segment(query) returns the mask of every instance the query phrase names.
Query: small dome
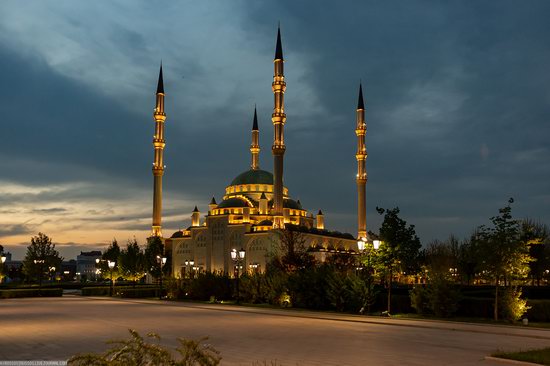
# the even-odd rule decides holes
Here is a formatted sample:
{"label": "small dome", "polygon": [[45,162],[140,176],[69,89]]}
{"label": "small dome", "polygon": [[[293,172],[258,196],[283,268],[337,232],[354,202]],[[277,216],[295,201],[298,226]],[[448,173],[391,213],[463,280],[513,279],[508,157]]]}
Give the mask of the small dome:
{"label": "small dome", "polygon": [[222,201],[217,207],[218,209],[223,208],[248,207],[250,207],[248,203],[244,200],[240,198],[236,197],[232,197]]}
{"label": "small dome", "polygon": [[179,230],[172,234],[171,238],[179,238],[184,237],[183,231]]}
{"label": "small dome", "polygon": [[297,202],[291,199],[284,199],[283,203],[283,207],[297,210],[303,210],[303,209],[299,201]]}
{"label": "small dome", "polygon": [[236,185],[255,184],[264,184],[273,185],[273,174],[267,171],[261,170],[253,170],[251,169],[240,174],[235,178],[233,180],[230,185],[232,186]]}

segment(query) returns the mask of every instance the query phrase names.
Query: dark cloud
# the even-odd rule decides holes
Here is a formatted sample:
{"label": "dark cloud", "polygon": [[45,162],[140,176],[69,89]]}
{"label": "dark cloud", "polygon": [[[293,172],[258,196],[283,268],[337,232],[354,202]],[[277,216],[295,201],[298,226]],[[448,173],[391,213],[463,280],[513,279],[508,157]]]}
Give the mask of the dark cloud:
{"label": "dark cloud", "polygon": [[[314,6],[310,3],[289,1],[248,3],[230,7],[237,16],[221,17],[213,7],[204,22],[223,20],[205,34],[190,22],[186,32],[175,33],[176,25],[166,21],[158,27],[159,37],[153,43],[140,13],[126,13],[127,4],[116,5],[122,17],[120,22],[105,21],[105,35],[85,44],[102,57],[106,65],[97,65],[130,84],[110,84],[111,90],[103,90],[104,80],[94,83],[62,71],[44,57],[0,38],[0,69],[5,71],[0,88],[0,102],[6,123],[0,124],[0,136],[8,136],[0,146],[1,178],[33,186],[85,182],[74,189],[0,196],[3,210],[17,209],[15,202],[83,201],[94,199],[138,199],[151,189],[152,113],[158,62],[163,57],[167,95],[165,202],[171,202],[165,221],[171,231],[186,225],[174,215],[186,215],[196,203],[204,212],[212,195],[219,199],[232,178],[249,167],[248,147],[253,104],[258,103],[262,168],[272,170],[271,82],[276,23],[281,19],[288,88],[285,96],[288,118],[286,129],[285,186],[312,211],[323,208],[329,228],[355,233],[356,188],[355,183],[355,112],[358,82],[362,79],[367,111],[368,184],[367,195],[369,229],[375,229],[380,219],[373,208],[400,206],[404,217],[416,226],[423,240],[454,234],[465,235],[475,226],[484,222],[513,195],[515,215],[535,217],[549,223],[550,129],[550,47],[548,43],[550,3],[544,1],[514,2],[437,3],[418,0],[403,2],[348,1]],[[114,219],[112,208],[99,209],[94,206],[82,220],[112,220],[128,229],[145,230],[146,209]],[[63,15],[74,30],[83,29],[92,21],[84,14]],[[222,50],[218,40],[228,33],[223,21],[241,28]],[[180,11],[175,4],[159,15],[169,17]],[[13,30],[0,26],[2,33],[14,36]]]}
{"label": "dark cloud", "polygon": [[34,233],[37,225],[25,223],[21,223],[23,224],[7,225],[1,225],[0,228],[0,237],[5,236],[12,236],[16,235]]}

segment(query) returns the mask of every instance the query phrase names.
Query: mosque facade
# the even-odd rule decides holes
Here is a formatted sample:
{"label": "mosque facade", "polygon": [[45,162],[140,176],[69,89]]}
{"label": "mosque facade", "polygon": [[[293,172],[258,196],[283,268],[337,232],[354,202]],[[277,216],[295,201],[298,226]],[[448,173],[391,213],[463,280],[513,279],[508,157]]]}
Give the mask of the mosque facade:
{"label": "mosque facade", "polygon": [[362,91],[360,86],[355,133],[358,137],[356,158],[358,163],[356,182],[358,190],[358,229],[357,236],[326,230],[324,223],[324,216],[321,210],[315,215],[305,209],[300,201],[292,199],[289,189],[283,185],[283,176],[285,149],[284,128],[287,120],[284,105],[284,95],[286,88],[282,42],[279,28],[277,35],[272,88],[274,95],[274,106],[272,116],[274,135],[272,148],[273,162],[273,173],[259,167],[260,146],[257,114],[255,109],[251,131],[250,168],[236,176],[226,188],[219,202],[213,197],[208,206],[208,212],[202,214],[196,206],[191,215],[191,227],[173,233],[169,238],[162,235],[162,178],[164,173],[163,154],[165,144],[164,129],[166,118],[164,111],[164,85],[161,65],[156,95],[153,174],[154,179],[152,236],[162,237],[166,250],[171,252],[173,273],[176,278],[203,271],[218,272],[233,274],[237,264],[232,258],[231,251],[241,251],[245,253],[244,259],[237,265],[244,271],[264,271],[269,261],[281,251],[281,237],[287,229],[295,232],[300,242],[317,260],[322,262],[335,253],[358,254],[357,240],[367,240],[365,193],[367,175],[365,167],[366,151],[364,142],[366,129]]}

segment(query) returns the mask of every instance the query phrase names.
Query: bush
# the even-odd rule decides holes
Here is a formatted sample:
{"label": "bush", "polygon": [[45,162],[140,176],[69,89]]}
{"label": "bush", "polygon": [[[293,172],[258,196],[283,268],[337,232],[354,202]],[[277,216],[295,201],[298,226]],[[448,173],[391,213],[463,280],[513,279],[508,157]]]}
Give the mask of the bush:
{"label": "bush", "polygon": [[[147,298],[158,297],[159,292],[159,288],[148,287],[150,288],[123,288],[118,291],[116,295],[122,298]],[[163,295],[167,294],[166,293],[166,289],[163,288]]]}
{"label": "bush", "polygon": [[20,289],[0,290],[0,298],[14,298],[35,297],[61,297],[63,293],[63,289],[59,288],[50,288],[42,289],[35,288],[31,289]]}
{"label": "bush", "polygon": [[[108,296],[110,292],[110,287],[101,286],[99,287],[86,287],[82,288],[81,292],[82,296]],[[115,291],[113,288],[113,292]]]}
{"label": "bush", "polygon": [[426,287],[422,286],[415,286],[410,292],[411,305],[414,310],[419,314],[426,314],[430,312],[429,306],[428,293]]}
{"label": "bush", "polygon": [[[113,287],[113,296],[120,296],[120,293],[123,292],[128,293],[132,291],[139,293],[139,291],[154,291],[158,289],[158,287],[154,285],[143,285],[141,286],[117,286]],[[110,292],[110,286],[97,286],[95,287],[86,287],[82,288],[81,292],[82,296],[109,296]],[[155,295],[151,296],[136,296],[139,297],[154,297]],[[130,295],[125,297],[131,297]],[[158,297],[158,291],[157,294]]]}
{"label": "bush", "polygon": [[187,298],[195,300],[208,301],[213,296],[219,300],[227,300],[232,298],[232,291],[231,280],[228,275],[222,274],[217,274],[209,272],[199,273],[195,279],[191,280],[188,292]]}
{"label": "bush", "polygon": [[457,315],[467,317],[493,318],[494,299],[488,298],[462,297],[459,302],[458,306]]}
{"label": "bush", "polygon": [[460,292],[455,288],[451,282],[443,277],[435,277],[427,290],[428,305],[433,314],[438,317],[449,317],[455,314],[458,309],[458,305],[460,297]]}
{"label": "bush", "polygon": [[513,322],[519,320],[526,312],[529,308],[526,300],[521,298],[522,293],[521,289],[514,287],[510,287],[503,290],[500,295],[499,304],[500,316],[504,319]]}
{"label": "bush", "polygon": [[148,343],[136,330],[130,330],[131,338],[127,340],[118,340],[107,342],[114,346],[102,354],[95,354],[91,353],[74,356],[68,360],[68,365],[75,366],[102,365],[109,366],[130,365],[187,366],[199,365],[202,366],[212,366],[219,365],[221,358],[218,351],[210,345],[204,343],[208,338],[196,340],[178,338],[179,346],[175,349],[180,357],[174,358],[175,353],[159,344],[160,340],[159,336],[153,333],[148,334],[148,337],[157,341]]}
{"label": "bush", "polygon": [[540,322],[550,322],[550,300],[528,300],[528,304],[530,308],[527,311],[526,317],[531,321]]}

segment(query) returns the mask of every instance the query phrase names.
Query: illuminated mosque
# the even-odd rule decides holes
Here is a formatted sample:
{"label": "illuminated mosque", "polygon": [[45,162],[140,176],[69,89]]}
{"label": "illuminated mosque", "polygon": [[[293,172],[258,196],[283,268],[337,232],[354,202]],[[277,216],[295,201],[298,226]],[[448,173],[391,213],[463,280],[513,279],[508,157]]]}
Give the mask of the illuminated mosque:
{"label": "illuminated mosque", "polygon": [[153,176],[154,182],[152,235],[164,239],[166,250],[172,253],[172,273],[178,278],[192,271],[204,271],[232,273],[235,268],[230,252],[244,250],[245,256],[242,265],[243,270],[264,271],[271,257],[281,249],[279,245],[281,230],[293,230],[301,232],[300,236],[310,252],[318,261],[325,261],[327,257],[335,253],[357,253],[357,239],[367,240],[366,221],[366,187],[367,175],[365,167],[366,154],[365,141],[366,127],[362,89],[360,84],[356,120],[357,151],[356,156],[358,165],[356,180],[358,191],[358,236],[325,230],[324,215],[320,209],[315,216],[304,208],[299,200],[292,199],[288,188],[283,185],[283,173],[285,149],[284,128],[287,119],[284,107],[284,95],[286,88],[280,28],[277,35],[272,88],[274,95],[274,106],[271,120],[274,128],[272,151],[274,160],[273,173],[260,169],[259,162],[260,145],[257,114],[255,109],[252,126],[250,150],[251,156],[250,169],[238,174],[226,188],[219,202],[213,197],[208,206],[208,212],[203,216],[196,206],[191,215],[191,226],[184,230],[177,231],[169,238],[163,237],[161,221],[162,217],[162,180],[164,172],[163,153],[165,145],[164,126],[166,115],[164,111],[164,85],[161,65],[156,95],[155,120]]}

